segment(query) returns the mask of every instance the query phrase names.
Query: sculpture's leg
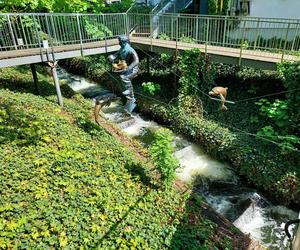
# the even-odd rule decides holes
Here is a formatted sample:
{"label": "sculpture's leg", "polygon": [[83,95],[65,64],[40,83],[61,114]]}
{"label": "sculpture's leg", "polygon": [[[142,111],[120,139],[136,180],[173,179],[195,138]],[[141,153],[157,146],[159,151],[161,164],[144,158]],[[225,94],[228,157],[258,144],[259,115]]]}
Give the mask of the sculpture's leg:
{"label": "sculpture's leg", "polygon": [[221,104],[221,110],[225,110],[226,112],[227,108],[225,105],[225,100],[226,100],[224,96],[221,94],[220,93],[220,97],[222,101]]}
{"label": "sculpture's leg", "polygon": [[138,68],[134,68],[134,69],[126,74],[122,75],[121,74],[121,78],[124,83],[126,87],[126,90],[122,93],[126,96],[127,100],[125,107],[125,110],[130,113],[133,111],[136,106],[136,101],[134,97],[134,93],[132,84],[131,80],[135,77],[136,77],[138,72]]}

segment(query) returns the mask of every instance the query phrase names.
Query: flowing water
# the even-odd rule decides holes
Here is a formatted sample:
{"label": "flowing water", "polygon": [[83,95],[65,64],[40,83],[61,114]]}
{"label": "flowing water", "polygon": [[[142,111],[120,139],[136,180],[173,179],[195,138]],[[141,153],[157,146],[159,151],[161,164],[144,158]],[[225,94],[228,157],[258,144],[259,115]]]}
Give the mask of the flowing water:
{"label": "flowing water", "polygon": [[[244,233],[249,234],[254,238],[270,249],[288,249],[288,239],[285,235],[283,228],[286,221],[297,218],[297,213],[283,206],[277,206],[270,203],[256,190],[247,187],[233,171],[227,165],[209,157],[199,146],[187,140],[182,135],[176,135],[173,142],[175,150],[174,156],[180,161],[180,168],[176,171],[177,178],[187,183],[193,183],[194,191],[202,194],[206,200],[218,213],[222,214]],[[135,113],[130,118],[130,122],[122,122],[129,117],[124,111],[121,101],[116,101],[108,107],[102,109],[106,118],[116,123],[122,124],[120,127],[130,136],[139,140],[146,146],[150,144],[153,137],[153,133],[162,126]],[[93,99],[97,96],[108,92],[105,88],[83,77],[71,74],[60,68],[58,71],[59,78],[68,82],[69,86],[75,91],[80,93],[87,98]]]}

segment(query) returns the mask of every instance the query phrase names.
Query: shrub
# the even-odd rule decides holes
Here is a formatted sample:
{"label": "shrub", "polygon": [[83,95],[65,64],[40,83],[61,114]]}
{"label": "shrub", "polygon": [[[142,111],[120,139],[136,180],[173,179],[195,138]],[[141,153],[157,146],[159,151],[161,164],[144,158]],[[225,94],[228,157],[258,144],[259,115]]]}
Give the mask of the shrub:
{"label": "shrub", "polygon": [[179,164],[175,157],[172,155],[174,150],[172,144],[173,137],[171,131],[167,129],[163,128],[160,129],[154,133],[154,139],[150,147],[150,153],[155,163],[156,168],[160,172],[162,181],[165,186],[166,187],[170,187],[171,184],[175,177],[175,171]]}
{"label": "shrub", "polygon": [[144,82],[143,84],[142,82],[143,90],[144,92],[149,94],[153,96],[154,95],[159,91],[160,91],[160,85],[158,84],[152,83],[154,82]]}

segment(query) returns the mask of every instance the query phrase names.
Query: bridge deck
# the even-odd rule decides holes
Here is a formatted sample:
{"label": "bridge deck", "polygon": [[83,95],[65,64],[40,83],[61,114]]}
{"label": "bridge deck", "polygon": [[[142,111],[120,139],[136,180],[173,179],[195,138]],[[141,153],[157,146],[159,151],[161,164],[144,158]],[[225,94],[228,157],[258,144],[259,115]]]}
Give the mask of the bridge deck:
{"label": "bridge deck", "polygon": [[[201,44],[186,43],[173,41],[169,41],[144,37],[137,37],[131,36],[131,43],[136,49],[149,50],[157,52],[172,52],[177,49],[180,51],[190,49],[197,48],[210,55],[213,61],[235,64],[265,69],[276,69],[276,63],[282,62],[282,54],[256,50],[252,50],[233,48]],[[53,53],[56,60],[74,57],[84,55],[91,55],[100,54],[117,51],[119,47],[117,39],[109,39],[107,40],[79,44],[59,45],[47,50],[43,48],[23,49],[8,51],[4,51],[0,52],[0,67],[14,66],[18,65],[49,61],[53,60]],[[293,61],[297,60],[296,56],[284,54],[283,60]]]}
{"label": "bridge deck", "polygon": [[69,58],[84,55],[91,55],[100,54],[117,51],[121,47],[119,47],[117,39],[109,39],[107,40],[78,44],[60,45],[52,47],[47,50],[43,48],[22,49],[7,51],[0,51],[0,67],[4,67],[21,65],[34,63],[45,62],[53,60],[53,53],[56,60]]}
{"label": "bridge deck", "polygon": [[226,47],[209,45],[178,42],[174,41],[170,41],[140,37],[132,37],[131,42],[136,48],[140,48],[150,50],[152,46],[153,51],[163,52],[167,52],[169,50],[176,50],[176,48],[180,51],[190,49],[197,48],[206,53],[210,55],[214,61],[221,62],[226,62],[234,64],[238,64],[241,56],[241,65],[248,66],[265,69],[275,69],[277,63],[281,62],[283,59],[289,61],[296,61],[298,57],[294,56],[285,54],[282,59],[282,54],[262,51],[256,50],[250,50],[237,48],[230,48]]}

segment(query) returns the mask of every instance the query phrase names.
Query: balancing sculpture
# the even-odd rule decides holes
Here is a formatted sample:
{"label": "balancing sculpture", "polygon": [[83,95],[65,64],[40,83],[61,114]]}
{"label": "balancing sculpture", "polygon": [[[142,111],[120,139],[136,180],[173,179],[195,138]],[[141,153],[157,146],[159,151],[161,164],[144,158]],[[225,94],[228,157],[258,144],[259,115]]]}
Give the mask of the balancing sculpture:
{"label": "balancing sculpture", "polygon": [[214,87],[209,93],[209,95],[214,96],[219,96],[221,100],[221,105],[220,109],[223,111],[226,111],[227,109],[227,107],[225,105],[227,94],[228,87],[227,89],[227,87],[223,88],[225,87]]}
{"label": "balancing sculpture", "polygon": [[136,52],[129,43],[129,38],[126,36],[119,36],[118,38],[120,46],[121,46],[120,50],[116,53],[108,57],[109,62],[112,63],[112,68],[113,66],[114,72],[119,72],[123,83],[125,84],[126,90],[122,94],[128,99],[125,106],[125,110],[130,113],[133,111],[136,106],[132,83],[132,79],[136,77],[138,73],[139,69],[139,58]]}

